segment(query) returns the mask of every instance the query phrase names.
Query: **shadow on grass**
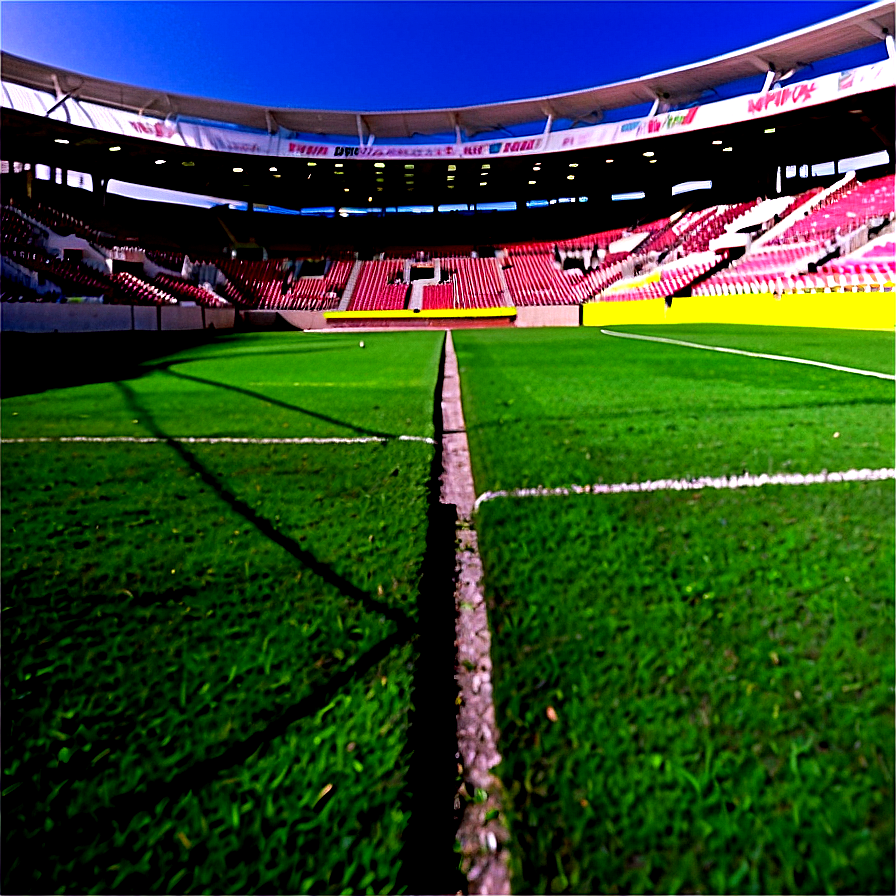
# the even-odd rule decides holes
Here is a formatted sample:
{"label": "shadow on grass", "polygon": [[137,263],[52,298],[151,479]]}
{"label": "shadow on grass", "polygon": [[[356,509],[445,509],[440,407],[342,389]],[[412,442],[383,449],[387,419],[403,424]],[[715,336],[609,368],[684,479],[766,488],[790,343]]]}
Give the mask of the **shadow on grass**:
{"label": "shadow on grass", "polygon": [[[412,817],[400,859],[398,886],[407,892],[455,892],[463,887],[453,849],[455,826],[451,811],[456,785],[456,750],[453,666],[453,523],[437,500],[431,501],[425,555],[418,598],[419,621],[368,594],[297,543],[230,490],[185,444],[169,438],[126,382],[115,383],[129,408],[229,507],[264,536],[349,599],[390,620],[395,630],[292,706],[267,720],[264,729],[226,747],[221,753],[195,762],[167,779],[143,780],[138,789],[113,795],[105,806],[69,818],[67,805],[78,779],[62,777],[73,769],[58,769],[57,789],[38,845],[47,867],[35,862],[34,844],[24,827],[8,829],[6,844],[10,860],[3,864],[3,892],[32,892],[64,884],[68,889],[92,889],[98,882],[92,862],[83,858],[95,852],[97,843],[109,843],[141,812],[151,813],[166,797],[174,806],[185,793],[207,786],[226,770],[246,764],[255,754],[265,751],[293,725],[319,712],[343,689],[366,676],[399,647],[412,642],[420,659],[415,669],[408,735],[409,770],[402,802]],[[437,451],[432,463],[430,489],[437,496],[441,459]],[[152,888],[155,878],[152,870],[138,875],[143,891]],[[34,876],[36,869],[45,871],[40,883]],[[134,888],[137,878],[130,875],[127,886]]]}
{"label": "shadow on grass", "polygon": [[[204,331],[68,333],[22,333],[10,332],[0,334],[0,397],[5,398],[82,385],[140,378],[156,369],[155,360],[180,352],[216,343],[236,341],[232,334],[210,329]],[[271,358],[279,355],[306,354],[349,350],[349,346],[310,344],[298,337],[295,348],[287,352],[240,352],[238,358],[257,357]],[[233,355],[213,354],[183,360],[231,360]]]}
{"label": "shadow on grass", "polygon": [[457,768],[456,700],[458,693],[454,672],[456,658],[454,589],[456,508],[440,503],[440,477],[442,470],[441,438],[442,434],[441,399],[445,355],[443,343],[433,407],[433,420],[436,446],[430,469],[426,548],[417,601],[418,612],[417,661],[413,678],[408,745],[411,757],[407,780],[409,796],[405,804],[411,820],[403,839],[400,882],[408,893],[466,892],[467,883],[459,869],[458,856],[452,851],[462,809],[454,810],[454,801],[460,781]]}
{"label": "shadow on grass", "polygon": [[0,392],[3,398],[37,393],[60,388],[138,378],[145,375],[149,369],[141,367],[146,361],[211,343],[215,340],[215,331],[194,331],[177,333],[137,332],[130,331],[111,333],[5,333],[1,335]]}
{"label": "shadow on grass", "polygon": [[227,390],[291,411],[297,412],[310,417],[340,426],[362,435],[386,438],[396,438],[391,434],[355,425],[303,407],[285,402],[275,398],[242,387],[171,370],[170,366],[180,361],[172,361],[167,364],[155,366],[155,370],[161,370],[168,375],[197,383]]}

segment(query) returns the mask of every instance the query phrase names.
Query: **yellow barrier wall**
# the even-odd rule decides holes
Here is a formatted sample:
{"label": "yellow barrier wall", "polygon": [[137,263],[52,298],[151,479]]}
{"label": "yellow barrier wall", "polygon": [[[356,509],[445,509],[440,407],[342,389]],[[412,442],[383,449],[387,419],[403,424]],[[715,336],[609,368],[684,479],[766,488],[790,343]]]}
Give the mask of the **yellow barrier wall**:
{"label": "yellow barrier wall", "polygon": [[785,294],[779,300],[769,293],[721,296],[699,296],[674,298],[671,308],[665,309],[664,299],[624,302],[589,303],[583,307],[583,325],[588,326],[606,326],[631,324],[714,323],[854,329],[892,329],[896,324],[896,295],[892,292],[820,292]]}
{"label": "yellow barrier wall", "polygon": [[324,312],[324,319],[402,319],[425,318],[481,318],[514,317],[516,313],[516,308],[500,307],[488,307],[476,309],[427,309],[416,312],[407,310],[390,310],[336,311]]}

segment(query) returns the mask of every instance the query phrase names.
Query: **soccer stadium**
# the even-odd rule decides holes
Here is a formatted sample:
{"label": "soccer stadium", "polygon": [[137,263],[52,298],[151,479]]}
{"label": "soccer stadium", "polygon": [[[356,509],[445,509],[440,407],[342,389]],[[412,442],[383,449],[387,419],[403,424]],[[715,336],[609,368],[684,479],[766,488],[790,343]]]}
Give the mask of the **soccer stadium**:
{"label": "soccer stadium", "polygon": [[700,61],[584,89],[468,105],[376,111],[263,106],[110,80],[7,52],[0,56],[2,127],[2,891],[8,893],[892,893],[894,889],[894,644],[896,213],[894,207],[895,5],[883,0]]}

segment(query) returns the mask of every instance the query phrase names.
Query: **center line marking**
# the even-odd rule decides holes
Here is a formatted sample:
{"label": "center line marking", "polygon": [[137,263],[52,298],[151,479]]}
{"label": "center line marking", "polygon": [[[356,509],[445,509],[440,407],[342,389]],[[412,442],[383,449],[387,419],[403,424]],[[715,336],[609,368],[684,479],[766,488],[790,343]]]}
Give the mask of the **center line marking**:
{"label": "center line marking", "polygon": [[616,337],[668,344],[764,359],[784,361],[800,364],[825,368],[837,371],[896,381],[896,375],[862,369],[843,366],[817,361],[787,356],[753,352],[725,347],[701,344],[661,337],[624,333],[601,329],[602,334]]}
{"label": "center line marking", "polygon": [[392,441],[418,442],[435,445],[434,439],[428,437],[409,435],[384,437],[306,437],[284,438],[230,437],[150,437],[124,436],[79,436],[2,438],[0,444],[61,442],[70,443],[130,443],[149,444],[173,442],[191,444],[344,444],[381,443]]}

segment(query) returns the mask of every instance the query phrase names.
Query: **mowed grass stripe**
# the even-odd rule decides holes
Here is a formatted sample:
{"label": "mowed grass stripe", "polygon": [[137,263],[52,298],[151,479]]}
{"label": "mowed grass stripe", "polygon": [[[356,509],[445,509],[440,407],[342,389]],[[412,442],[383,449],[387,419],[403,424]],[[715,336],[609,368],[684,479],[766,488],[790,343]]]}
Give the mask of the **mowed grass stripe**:
{"label": "mowed grass stripe", "polygon": [[[772,364],[760,359],[705,352],[686,352],[675,346],[610,338],[596,331],[559,329],[504,332],[467,331],[458,333],[455,342],[463,384],[463,398],[477,491],[563,487],[570,483],[601,483],[700,478],[709,470],[720,476],[817,470],[890,467],[894,453],[893,420],[894,384],[801,365]],[[838,345],[848,338],[855,346],[858,358],[869,341],[879,344],[880,333],[837,333]],[[787,334],[775,333],[779,351]]]}
{"label": "mowed grass stripe", "polygon": [[742,355],[748,357],[820,367],[842,372],[888,380],[896,380],[896,375],[840,365],[798,357],[755,352],[714,345],[709,345],[650,335],[616,332],[602,328],[601,333],[608,336],[674,345],[682,347],[725,353]]}
{"label": "mowed grass stripe", "polygon": [[[374,334],[360,350],[356,339],[339,334],[269,333],[223,336],[219,341],[136,363],[113,380],[12,396],[2,402],[3,437],[114,436],[161,437],[172,436],[261,438],[290,437],[394,438],[404,433],[432,437],[432,396],[442,339],[440,333]],[[321,381],[337,385],[308,387],[286,385],[299,380]],[[284,385],[253,386],[263,376]]]}
{"label": "mowed grass stripe", "polygon": [[891,484],[849,483],[837,488],[624,495],[536,503],[512,499],[484,504],[477,521],[492,611],[495,700],[504,761],[497,771],[508,788],[515,892],[891,892],[893,888],[894,794],[893,658],[894,502]]}

